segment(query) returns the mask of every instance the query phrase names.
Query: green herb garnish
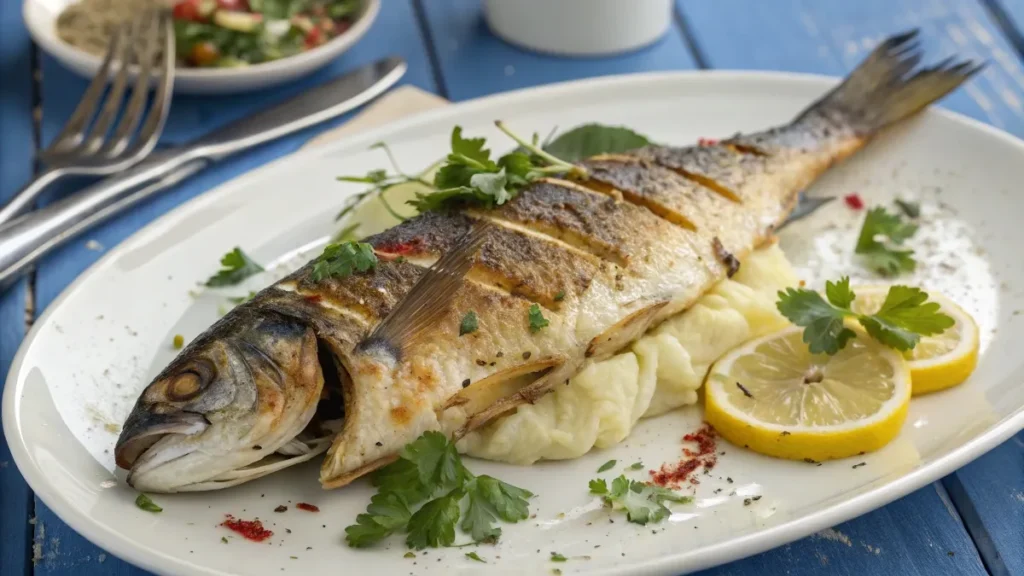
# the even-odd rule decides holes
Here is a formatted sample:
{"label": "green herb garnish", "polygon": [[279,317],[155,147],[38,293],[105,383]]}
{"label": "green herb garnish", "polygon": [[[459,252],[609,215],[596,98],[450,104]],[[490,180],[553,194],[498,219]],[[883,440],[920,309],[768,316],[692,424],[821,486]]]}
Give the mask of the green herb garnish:
{"label": "green herb garnish", "polygon": [[328,245],[320,256],[315,260],[311,275],[313,281],[318,282],[325,278],[334,277],[343,278],[351,275],[356,272],[364,272],[377,267],[378,260],[370,244],[359,242],[350,241],[341,243]]}
{"label": "green herb garnish", "polygon": [[136,506],[142,510],[154,513],[158,513],[163,511],[163,509],[151,500],[146,494],[139,493],[135,501]]}
{"label": "green herb garnish", "polygon": [[396,532],[407,532],[406,545],[415,549],[453,545],[461,513],[461,503],[468,498],[460,528],[476,542],[496,542],[502,531],[495,525],[498,519],[513,523],[528,517],[528,500],[533,494],[489,476],[475,476],[464,467],[453,443],[443,433],[427,432],[401,450],[399,460],[373,474],[372,480],[378,491],[364,513],[356,517],[356,524],[346,527],[346,541],[353,547],[369,546]]}
{"label": "green herb garnish", "polygon": [[451,137],[451,151],[434,177],[433,192],[417,194],[417,198],[409,202],[421,212],[432,210],[443,210],[454,206],[470,204],[491,208],[505,204],[517,194],[528,183],[542,176],[554,174],[565,174],[576,177],[583,177],[587,174],[585,169],[560,159],[537,147],[535,143],[527,143],[509,130],[499,121],[496,125],[531,154],[520,151],[514,151],[494,160],[484,138],[463,138],[461,126],[454,127]]}
{"label": "green herb garnish", "polygon": [[463,317],[460,323],[459,336],[475,332],[478,328],[478,321],[477,316],[474,311],[468,311]]}
{"label": "green herb garnish", "polygon": [[565,299],[565,291],[563,290],[557,293],[554,297],[554,301],[559,302]]}
{"label": "green herb garnish", "polygon": [[560,135],[551,142],[543,146],[544,150],[565,160],[573,162],[600,154],[608,154],[624,152],[647,146],[651,142],[644,136],[624,127],[616,127],[597,124],[587,124],[573,129]]}
{"label": "green herb garnish", "polygon": [[550,322],[544,317],[538,304],[535,303],[530,306],[528,313],[529,327],[531,333],[535,333],[548,326]]}
{"label": "green herb garnish", "polygon": [[228,544],[229,542],[227,538],[222,536],[221,538],[221,542],[224,544]]}
{"label": "green herb garnish", "polygon": [[218,287],[235,285],[265,269],[244,253],[238,246],[226,254],[220,259],[221,269],[204,283],[209,287]]}
{"label": "green herb garnish", "polygon": [[247,295],[227,298],[230,302],[236,305],[241,304],[251,299],[257,294],[253,291],[249,291]]}
{"label": "green herb garnish", "polygon": [[855,318],[873,338],[886,345],[901,351],[913,349],[921,337],[941,333],[956,322],[941,312],[939,303],[927,302],[928,294],[918,288],[898,285],[890,287],[882,306],[873,314],[858,314],[849,309],[855,297],[846,276],[838,282],[826,282],[825,298],[813,290],[790,288],[779,292],[778,310],[794,324],[804,327],[803,340],[808,346],[811,353],[835,354],[857,335],[843,323],[845,318]]}
{"label": "green herb garnish", "polygon": [[908,217],[914,219],[918,218],[920,215],[920,204],[916,202],[907,201],[899,199],[895,199],[894,201],[898,208]]}
{"label": "green herb garnish", "polygon": [[898,248],[919,229],[914,223],[906,223],[899,214],[889,213],[882,207],[876,207],[867,212],[854,252],[863,257],[868,267],[885,276],[895,275],[901,272],[913,271],[917,263],[912,256],[914,250]]}
{"label": "green herb garnish", "polygon": [[634,463],[628,467],[628,470],[639,470],[643,468],[643,464],[642,461],[639,461]]}
{"label": "green herb garnish", "polygon": [[557,552],[550,552],[550,560],[553,562],[566,562],[567,558],[563,555]]}
{"label": "green herb garnish", "polygon": [[465,556],[470,559],[477,561],[477,562],[486,563],[486,561],[479,556],[476,552],[469,552],[471,553],[466,553]]}
{"label": "green herb garnish", "polygon": [[681,495],[673,491],[654,485],[638,481],[630,480],[623,475],[613,479],[610,490],[604,479],[595,479],[590,481],[589,486],[590,493],[601,496],[605,504],[615,510],[624,509],[630,522],[645,525],[650,522],[658,522],[670,516],[670,511],[665,504],[666,502],[687,503],[692,501],[692,497]]}
{"label": "green herb garnish", "polygon": [[617,460],[613,459],[606,462],[599,467],[597,471],[599,473],[606,471],[610,469],[616,465]]}

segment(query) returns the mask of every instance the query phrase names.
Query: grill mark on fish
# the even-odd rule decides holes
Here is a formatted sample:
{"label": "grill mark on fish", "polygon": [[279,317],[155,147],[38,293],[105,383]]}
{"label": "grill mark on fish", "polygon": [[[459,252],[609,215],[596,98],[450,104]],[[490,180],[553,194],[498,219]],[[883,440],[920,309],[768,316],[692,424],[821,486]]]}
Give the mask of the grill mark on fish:
{"label": "grill mark on fish", "polygon": [[[555,299],[558,294],[575,296],[584,292],[600,269],[600,261],[555,239],[534,232],[530,229],[497,221],[491,229],[467,278],[501,290],[510,295],[521,296],[551,308],[559,307]],[[406,257],[435,255],[449,251],[459,237],[468,232],[473,223],[481,221],[495,222],[492,218],[456,213],[429,213],[420,218],[408,221],[369,239],[376,249],[390,253],[397,249]]]}
{"label": "grill mark on fish", "polygon": [[694,181],[735,202],[741,203],[745,200],[742,188],[745,180],[763,169],[765,157],[757,155],[736,154],[722,145],[681,147],[648,146],[630,153],[636,157],[648,160],[675,171],[682,176]]}
{"label": "grill mark on fish", "polygon": [[494,210],[494,217],[517,223],[567,242],[624,268],[628,268],[630,261],[644,244],[643,235],[658,232],[663,221],[644,208],[588,190],[581,186],[553,179],[545,179],[529,187],[511,201]]}

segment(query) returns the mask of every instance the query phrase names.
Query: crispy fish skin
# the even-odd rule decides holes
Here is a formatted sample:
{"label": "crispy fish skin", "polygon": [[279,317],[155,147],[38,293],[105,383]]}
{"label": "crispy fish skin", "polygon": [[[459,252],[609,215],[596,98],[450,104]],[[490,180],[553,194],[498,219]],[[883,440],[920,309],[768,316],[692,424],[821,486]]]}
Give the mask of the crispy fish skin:
{"label": "crispy fish skin", "polygon": [[[381,260],[374,270],[342,278],[312,279],[312,263],[259,294],[253,301],[227,315],[272,315],[290,318],[311,331],[319,343],[319,363],[335,366],[344,404],[344,424],[327,453],[319,475],[324,488],[339,487],[395,459],[401,448],[427,430],[440,430],[457,438],[566,382],[587,362],[606,358],[666,318],[683,311],[714,284],[731,274],[750,252],[767,241],[790,214],[799,193],[828,168],[858,150],[877,131],[916,112],[953,89],[978,69],[967,64],[946,64],[909,75],[918,60],[911,33],[887,40],[844,82],[787,125],[752,135],[738,135],[712,146],[684,147],[649,146],[626,154],[599,156],[584,162],[590,177],[579,182],[550,178],[531,183],[512,200],[492,210],[473,208],[424,214],[367,239]],[[459,252],[467,261],[464,275],[431,277]],[[470,310],[478,316],[478,330],[460,336],[460,320]],[[530,324],[530,308],[537,304],[549,325],[538,330]],[[226,337],[223,321],[203,337],[213,342]],[[461,239],[476,234],[478,242],[470,255]]]}

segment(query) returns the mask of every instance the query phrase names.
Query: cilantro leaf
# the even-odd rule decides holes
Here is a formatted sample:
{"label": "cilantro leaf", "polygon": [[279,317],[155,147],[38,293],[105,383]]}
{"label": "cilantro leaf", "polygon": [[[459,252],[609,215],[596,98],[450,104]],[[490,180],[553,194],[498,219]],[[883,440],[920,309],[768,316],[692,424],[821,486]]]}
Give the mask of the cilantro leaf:
{"label": "cilantro leaf", "polygon": [[496,173],[477,173],[470,177],[470,186],[494,198],[493,203],[496,205],[501,205],[511,199],[513,195],[504,188],[508,181],[504,167]]}
{"label": "cilantro leaf", "polygon": [[847,310],[849,309],[856,296],[850,287],[850,281],[849,277],[842,277],[838,282],[826,281],[826,286],[825,293],[828,300],[833,306]]}
{"label": "cilantro leaf", "polygon": [[441,489],[448,489],[461,483],[465,470],[462,465],[454,444],[442,432],[430,431],[425,433],[413,442],[405,446],[400,452],[400,458],[412,462],[416,466],[420,483],[426,486],[435,486]]}
{"label": "cilantro leaf", "polygon": [[916,266],[916,262],[912,256],[913,250],[897,248],[917,232],[918,226],[913,223],[905,223],[899,214],[887,212],[884,207],[876,207],[867,212],[854,252],[863,256],[868,266],[882,275],[894,275],[904,271],[912,271]]}
{"label": "cilantro leaf", "polygon": [[913,349],[922,335],[938,334],[954,325],[955,321],[950,317],[940,312],[940,305],[935,302],[927,302],[928,294],[918,288],[898,285],[890,288],[880,309],[873,315],[860,317],[859,321],[873,338],[889,346],[901,351]]}
{"label": "cilantro leaf", "polygon": [[493,507],[499,517],[507,522],[514,523],[527,518],[529,514],[528,505],[528,499],[534,495],[527,490],[508,484],[490,476],[484,475],[475,478],[475,490],[480,493],[483,499]]}
{"label": "cilantro leaf", "polygon": [[396,531],[403,530],[411,519],[411,513],[405,501],[399,496],[393,493],[378,493],[372,497],[366,513],[358,515],[355,524],[346,527],[346,540],[350,547],[365,547],[380,541]]}
{"label": "cilantro leaf", "polygon": [[412,515],[408,522],[409,531],[405,543],[411,548],[419,550],[428,547],[452,546],[455,539],[455,527],[460,515],[460,509],[459,502],[464,495],[461,490],[456,489],[446,495],[427,502],[417,511]]}
{"label": "cilantro leaf", "polygon": [[552,551],[550,554],[550,560],[553,562],[566,562],[567,558],[563,555],[557,552]]}
{"label": "cilantro leaf", "polygon": [[600,466],[597,470],[598,473],[600,473],[608,470],[615,466],[618,460],[613,459],[606,462]]}
{"label": "cilantro leaf", "polygon": [[501,534],[501,528],[493,526],[497,520],[497,513],[478,488],[475,478],[467,486],[468,503],[465,514],[462,519],[461,528],[470,535],[474,542],[496,542]]}
{"label": "cilantro leaf", "polygon": [[378,488],[381,493],[391,493],[403,499],[407,504],[412,505],[428,498],[434,491],[434,487],[420,483],[419,469],[416,464],[408,460],[400,459],[375,472],[371,478],[373,484]]}
{"label": "cilantro leaf", "polygon": [[604,495],[608,494],[608,487],[606,481],[603,479],[593,479],[589,481],[589,493],[597,495]]}
{"label": "cilantro leaf", "polygon": [[634,463],[627,468],[630,470],[639,470],[643,468],[644,466],[642,462],[643,461],[639,461]]}
{"label": "cilantro leaf", "polygon": [[470,310],[464,315],[460,323],[459,336],[461,336],[475,332],[478,328],[478,318],[474,311]]}
{"label": "cilantro leaf", "polygon": [[135,501],[137,507],[147,512],[158,513],[163,511],[162,507],[153,502],[149,496],[143,493],[139,493]]}
{"label": "cilantro leaf", "polygon": [[238,246],[226,254],[220,259],[221,269],[204,283],[209,287],[218,287],[235,285],[265,269],[244,253]]}
{"label": "cilantro leaf", "polygon": [[490,158],[490,150],[483,148],[486,142],[486,138],[462,138],[462,130],[461,126],[454,126],[451,136],[451,153],[448,161],[464,163],[468,165],[475,164],[482,166],[489,167],[494,165]]}
{"label": "cilantro leaf", "polygon": [[476,552],[469,552],[471,553],[466,553],[465,556],[470,559],[477,561],[477,562],[486,563],[486,561],[479,556]]}
{"label": "cilantro leaf", "polygon": [[[779,299],[777,305],[779,312],[794,324],[805,328],[802,339],[809,346],[809,350],[814,354],[823,353],[834,355],[848,343],[856,334],[844,325],[844,318],[852,313],[826,302],[819,293],[806,289],[791,288],[778,292]],[[845,301],[845,295],[841,292],[844,281],[832,286],[833,298],[840,302]],[[848,291],[848,279],[844,279],[846,287]]]}
{"label": "cilantro leaf", "polygon": [[586,124],[565,132],[544,146],[544,150],[567,161],[576,161],[599,154],[606,154],[624,152],[645,146],[651,142],[644,136],[624,127],[617,127],[598,124]]}
{"label": "cilantro leaf", "polygon": [[534,303],[529,309],[528,314],[529,328],[531,333],[535,333],[548,326],[550,322],[544,317],[538,304]]}
{"label": "cilantro leaf", "polygon": [[334,277],[343,278],[358,272],[364,272],[377,267],[378,260],[370,244],[352,241],[327,245],[323,252],[314,262],[311,274],[311,278],[314,282],[318,282],[325,278]]}
{"label": "cilantro leaf", "polygon": [[[627,520],[634,523],[645,525],[650,522],[658,522],[668,517],[671,511],[666,507],[665,502],[689,503],[692,498],[661,487],[638,481],[631,481],[623,475],[613,480],[611,490],[604,496],[605,504],[615,509],[624,509],[627,514]],[[591,481],[591,491],[593,492],[595,482]]]}

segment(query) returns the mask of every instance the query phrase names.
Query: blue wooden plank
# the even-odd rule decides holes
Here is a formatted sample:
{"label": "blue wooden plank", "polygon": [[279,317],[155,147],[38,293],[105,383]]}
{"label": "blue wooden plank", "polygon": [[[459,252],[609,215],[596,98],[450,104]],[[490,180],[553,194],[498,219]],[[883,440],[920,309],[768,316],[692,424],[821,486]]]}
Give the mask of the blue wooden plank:
{"label": "blue wooden plank", "polygon": [[[1024,71],[1015,51],[985,7],[973,1],[870,0],[825,3],[795,0],[769,3],[723,0],[713,3],[677,0],[677,10],[704,62],[715,68],[762,69],[845,75],[886,35],[910,28],[921,28],[923,45],[935,59],[955,53],[972,58],[988,60],[990,64],[981,77],[943,102],[943,106],[1024,136]],[[925,525],[944,540],[958,559],[976,567],[978,553],[992,573],[1024,574],[1024,548],[1020,546],[1024,525],[1024,444],[1019,437],[943,481],[959,510],[963,511],[967,532],[977,546],[972,548],[964,540],[964,524],[957,518],[921,518],[919,506],[937,506],[921,495],[936,488],[926,488],[883,509],[848,523],[842,532],[863,524],[888,533],[890,545],[909,551],[910,557],[897,555],[876,566],[854,558],[840,560],[822,548],[826,543],[812,538],[735,565],[735,573],[756,573],[755,567],[772,567],[764,572],[802,572],[792,564],[802,558],[828,556],[833,562],[826,570],[841,573],[966,573],[965,566],[934,564],[933,549],[943,547],[934,538],[914,543]],[[1018,1],[1012,4],[1023,17],[1024,7]],[[957,543],[964,551],[953,549]]]}
{"label": "blue wooden plank", "polygon": [[492,35],[483,19],[479,0],[420,2],[429,26],[430,35],[449,99],[455,101],[536,85],[602,75],[695,68],[695,62],[677,27],[672,29],[657,43],[634,53],[608,58],[562,58],[529,52],[504,42]]}
{"label": "blue wooden plank", "polygon": [[794,0],[767,3],[744,0],[720,0],[713,2],[677,0],[677,7],[707,63],[716,68],[784,70],[843,76],[860,61],[880,39],[899,31],[920,27],[922,44],[932,59],[953,54],[989,62],[989,66],[965,88],[945,99],[941,105],[1016,134],[1024,134],[1024,70],[1013,49],[983,6],[975,0],[860,0],[856,2],[821,2]]}
{"label": "blue wooden plank", "polygon": [[699,573],[699,576],[730,576],[772,574],[792,576],[827,574],[865,575],[870,574],[935,576],[940,575],[985,575],[986,571],[966,532],[941,485],[936,483],[895,502],[884,508],[801,540],[750,558]]}
{"label": "blue wooden plank", "polygon": [[[33,171],[34,130],[32,118],[32,46],[21,20],[19,3],[3,1],[0,5],[0,78],[4,78],[0,98],[0,198],[8,198],[31,178]],[[12,460],[6,440],[0,437],[0,573],[12,576],[28,575],[32,569],[29,560],[32,494]],[[12,359],[25,333],[26,281],[22,280],[0,295],[0,378],[6,378]],[[0,380],[0,393],[5,384]]]}
{"label": "blue wooden plank", "polygon": [[[378,18],[369,34],[347,53],[324,70],[293,85],[251,94],[216,97],[175,97],[162,144],[181,143],[262,107],[389,54],[397,54],[409,61],[409,71],[402,82],[436,92],[426,49],[410,2],[385,2]],[[166,192],[137,206],[129,213],[115,218],[56,251],[41,262],[36,275],[36,308],[42,312],[69,283],[107,250],[149,222],[191,198],[229,179],[297,149],[306,139],[325,129],[326,125],[268,145],[241,157],[229,160]],[[35,505],[37,519],[35,544],[40,560],[34,569],[37,576],[110,574],[139,575],[146,573],[109,555],[67,527],[56,515],[37,499]],[[73,109],[88,82],[71,74],[49,57],[43,57],[43,108],[42,141],[47,142],[55,136]],[[96,241],[103,249],[89,249],[88,240]]]}

